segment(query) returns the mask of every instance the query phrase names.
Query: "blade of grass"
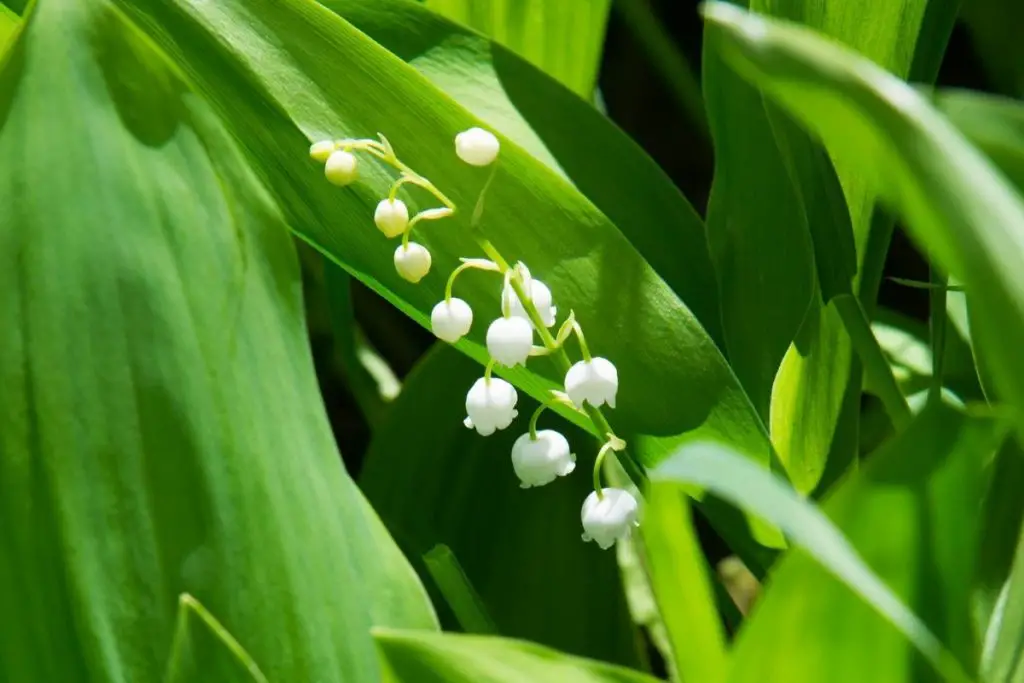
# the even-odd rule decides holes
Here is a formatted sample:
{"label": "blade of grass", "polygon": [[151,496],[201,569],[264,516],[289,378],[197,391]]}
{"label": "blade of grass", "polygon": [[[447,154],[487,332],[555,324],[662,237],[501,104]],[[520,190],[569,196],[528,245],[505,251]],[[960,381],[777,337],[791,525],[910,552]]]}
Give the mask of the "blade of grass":
{"label": "blade of grass", "polygon": [[484,635],[498,635],[498,630],[481,598],[473,586],[454,553],[446,544],[438,544],[424,554],[423,558],[428,570],[465,632]]}

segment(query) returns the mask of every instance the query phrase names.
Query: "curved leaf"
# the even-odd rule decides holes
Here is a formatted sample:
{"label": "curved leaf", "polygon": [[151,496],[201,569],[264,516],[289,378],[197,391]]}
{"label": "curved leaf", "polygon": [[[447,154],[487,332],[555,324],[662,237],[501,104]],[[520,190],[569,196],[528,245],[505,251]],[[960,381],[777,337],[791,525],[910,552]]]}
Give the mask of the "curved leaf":
{"label": "curved leaf", "polygon": [[[413,572],[342,467],[318,392],[304,326],[296,254],[279,211],[209,107],[186,88],[158,51],[107,2],[38,0],[0,72],[0,270],[0,488],[0,601],[11,618],[0,619],[0,679],[15,681],[157,681],[168,664],[179,594],[192,593],[217,617],[273,680],[373,680],[379,669],[368,629],[373,625],[436,628],[434,614]],[[219,650],[196,647],[191,680],[244,680],[239,666]]]}

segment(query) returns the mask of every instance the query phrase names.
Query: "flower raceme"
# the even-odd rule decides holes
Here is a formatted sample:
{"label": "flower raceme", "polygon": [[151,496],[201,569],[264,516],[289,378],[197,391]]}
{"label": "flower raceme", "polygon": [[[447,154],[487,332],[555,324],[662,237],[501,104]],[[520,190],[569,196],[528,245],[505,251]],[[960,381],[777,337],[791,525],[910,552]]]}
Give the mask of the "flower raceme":
{"label": "flower raceme", "polygon": [[[600,487],[601,464],[607,453],[622,451],[626,444],[611,432],[599,409],[604,404],[614,409],[618,385],[617,369],[608,359],[591,356],[578,321],[572,311],[554,336],[549,329],[558,321],[553,292],[545,283],[533,277],[525,264],[517,261],[513,267],[482,234],[477,226],[485,193],[495,175],[496,165],[482,188],[471,222],[475,239],[489,258],[463,258],[448,278],[444,299],[433,307],[430,318],[432,332],[441,340],[454,344],[470,332],[475,314],[468,302],[451,294],[457,276],[468,268],[497,273],[505,278],[499,293],[500,315],[489,324],[484,338],[490,359],[483,377],[475,381],[466,394],[464,425],[484,436],[508,428],[517,416],[517,392],[509,382],[491,375],[495,365],[509,368],[526,364],[530,356],[555,354],[565,371],[564,392],[553,392],[550,400],[542,403],[531,419],[529,431],[516,439],[511,452],[512,466],[522,488],[541,487],[575,471],[576,458],[565,436],[552,429],[537,430],[536,421],[543,410],[556,403],[587,412],[597,432],[608,436],[594,462],[594,491],[584,501],[581,512],[584,541],[593,540],[603,549],[628,536],[637,522],[639,505],[635,497],[624,489]],[[456,206],[428,180],[400,161],[388,140],[381,134],[379,140],[363,139],[324,140],[312,144],[308,152],[313,160],[324,165],[325,179],[341,187],[358,180],[358,152],[365,153],[398,170],[400,174],[373,212],[374,225],[388,239],[402,238],[394,253],[394,267],[401,278],[416,284],[430,273],[432,258],[427,248],[409,238],[419,223],[444,219],[454,214]],[[479,167],[495,164],[501,148],[497,136],[476,126],[455,135],[455,152],[460,161]],[[396,196],[403,186],[415,186],[431,194],[442,205],[424,209],[410,217],[409,204]],[[571,365],[564,344],[575,333],[584,360]],[[542,346],[533,346],[534,334],[540,335]]]}

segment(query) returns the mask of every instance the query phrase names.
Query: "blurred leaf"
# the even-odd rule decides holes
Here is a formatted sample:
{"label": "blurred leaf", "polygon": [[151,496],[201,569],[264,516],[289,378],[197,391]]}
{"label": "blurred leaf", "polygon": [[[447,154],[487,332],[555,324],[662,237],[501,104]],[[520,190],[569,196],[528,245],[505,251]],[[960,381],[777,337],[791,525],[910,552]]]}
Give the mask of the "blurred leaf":
{"label": "blurred leaf", "polygon": [[[370,215],[387,187],[384,173],[369,160],[362,165],[362,181],[345,190],[330,186],[306,154],[309,141],[340,135],[370,135],[382,129],[408,164],[434,179],[459,205],[471,206],[486,174],[459,161],[452,150],[452,137],[478,122],[411,68],[322,6],[300,0],[225,0],[214,5],[186,3],[181,0],[131,0],[128,10],[158,43],[167,47],[210,101],[216,104],[272,188],[297,232],[422,325],[443,293],[444,282],[457,257],[481,255],[470,236],[464,211],[444,225],[427,227],[415,236],[433,252],[434,271],[416,287],[401,279],[393,267],[393,246],[373,227]],[[488,195],[482,229],[509,257],[526,261],[535,275],[550,285],[562,314],[572,308],[586,330],[591,350],[616,362],[622,380],[612,422],[642,463],[654,464],[682,441],[704,438],[723,438],[766,467],[773,456],[767,434],[717,347],[685,306],[605,216],[569,184],[506,139],[497,177]],[[472,273],[459,280],[456,294],[471,303],[480,321],[498,313],[500,284],[490,273]],[[562,385],[563,371],[549,359],[537,358],[530,366],[502,373],[535,397]],[[738,518],[716,522],[731,543],[753,547],[745,521]],[[482,363],[487,359],[482,323],[457,348]],[[758,529],[761,542],[781,544],[782,540],[769,529]],[[681,261],[663,242],[657,246],[663,257]],[[578,413],[559,408],[561,414],[580,423]],[[338,63],[360,64],[360,68],[338,70]],[[612,183],[619,178],[594,165]]]}
{"label": "blurred leaf", "polygon": [[488,635],[497,635],[497,629],[482,600],[469,580],[455,555],[447,545],[439,544],[424,554],[423,559],[428,571],[454,613],[460,625],[465,632]]}
{"label": "blurred leaf", "polygon": [[545,0],[425,0],[428,8],[472,28],[506,46],[584,98],[589,99],[594,89],[602,53],[610,0],[560,0],[556,3]]}
{"label": "blurred leaf", "polygon": [[1018,683],[1024,679],[1024,535],[1021,535],[1016,547],[1012,573],[999,598],[987,636],[982,659],[982,672],[985,680],[991,683]]}
{"label": "blurred leaf", "polygon": [[21,18],[5,5],[0,4],[0,53],[6,49],[7,42],[20,26],[21,22]]}
{"label": "blurred leaf", "polygon": [[955,90],[947,90],[936,93],[934,100],[937,107],[975,145],[984,152],[989,158],[1020,191],[1024,186],[1024,106],[1018,101],[978,92]]}
{"label": "blurred leaf", "polygon": [[378,0],[372,4],[359,0],[325,0],[325,4],[412,66],[469,111],[503,133],[557,173],[567,178],[617,226],[657,273],[687,305],[720,348],[722,338],[716,279],[710,259],[704,224],[673,182],[642,149],[603,115],[506,49],[406,0]]}
{"label": "blurred leaf", "polygon": [[[0,603],[8,616],[0,621],[0,679],[11,681],[157,681],[168,661],[179,594],[191,592],[219,619],[273,680],[369,681],[379,674],[369,630],[372,624],[430,629],[436,622],[422,586],[341,465],[319,395],[305,332],[297,259],[282,215],[206,104],[186,89],[162,56],[105,1],[39,2],[0,70],[0,214],[0,406]],[[198,647],[193,680],[249,680],[220,652]]]}
{"label": "blurred leaf", "polygon": [[[982,489],[982,459],[997,447],[1002,433],[992,422],[967,417],[937,402],[928,406],[908,429],[873,455],[856,475],[841,484],[823,507],[868,564],[896,595],[913,609],[968,670],[974,667],[976,648],[969,610],[969,597],[980,529],[978,507]],[[732,681],[760,681],[767,669],[786,681],[918,681],[930,678],[921,669],[923,663],[908,655],[910,647],[894,625],[864,604],[864,592],[837,580],[807,554],[815,549],[803,546],[782,561],[773,574],[772,585],[738,641],[733,657]],[[948,664],[918,643],[918,649],[935,664],[948,668]]]}
{"label": "blurred leaf", "polygon": [[[982,670],[986,669],[991,659],[990,637],[1000,632],[999,626],[992,618],[995,606],[1014,565],[1019,563],[1014,560],[1014,552],[1021,534],[1024,515],[1024,500],[1019,493],[1024,487],[1024,452],[1016,441],[1007,440],[988,467],[989,482],[982,508],[982,528],[975,601],[975,612],[980,634],[986,634]],[[1013,571],[1018,575],[1024,570],[1017,568]],[[1013,580],[1019,583],[1021,579],[1016,576]],[[1024,624],[1013,628],[1023,628]]]}
{"label": "blurred leaf", "polygon": [[528,642],[492,637],[378,629],[374,633],[385,672],[384,683],[537,683],[657,683],[658,679],[627,669],[570,656]]}
{"label": "blurred leaf", "polygon": [[501,634],[536,641],[564,651],[634,666],[638,663],[635,634],[627,612],[613,554],[581,541],[580,508],[591,487],[588,471],[595,448],[592,438],[549,412],[541,417],[540,428],[552,427],[566,434],[579,457],[579,472],[540,488],[521,490],[510,460],[512,443],[527,429],[527,420],[537,404],[525,397],[519,397],[520,423],[485,438],[462,425],[466,390],[482,373],[478,364],[447,346],[439,343],[408,377],[405,387],[372,440],[360,478],[360,486],[411,557],[419,557],[440,542],[452,549]]}
{"label": "blurred leaf", "polygon": [[910,87],[859,56],[799,28],[746,14],[723,4],[706,5],[709,19],[721,32],[727,55],[739,70],[801,118],[849,168],[858,168],[885,200],[898,209],[912,234],[943,270],[960,280],[971,294],[975,345],[980,345],[991,365],[993,378],[1002,395],[1014,406],[1019,428],[1024,428],[1024,368],[1019,350],[1024,347],[1024,272],[1010,255],[1024,251],[1024,203],[988,161]]}
{"label": "blurred leaf", "polygon": [[972,40],[972,46],[979,56],[988,76],[999,91],[1006,95],[1017,97],[1024,95],[1024,46],[1020,39],[1020,27],[1024,22],[1024,6],[1016,0],[968,0],[963,3],[962,18]]}
{"label": "blurred leaf", "polygon": [[718,616],[706,562],[692,525],[689,505],[677,486],[663,483],[652,485],[644,512],[643,527],[643,542],[646,547],[651,582],[661,617],[670,641],[675,669],[673,680],[717,683],[725,680],[727,657],[722,623]]}
{"label": "blurred leaf", "polygon": [[[974,654],[968,601],[979,528],[978,502],[982,493],[981,456],[997,448],[1003,432],[994,423],[968,417],[937,402],[925,410],[900,437],[888,444],[830,498],[825,507],[836,524],[845,531],[853,546],[815,506],[800,499],[795,492],[726,449],[715,445],[687,446],[652,472],[652,480],[702,484],[729,501],[766,516],[786,532],[796,547],[773,572],[771,587],[741,634],[731,657],[730,681],[763,680],[765,670],[785,681],[876,681],[917,680],[906,639],[941,673],[954,680],[963,679],[955,660],[942,645],[943,641],[966,666]],[[903,601],[908,601],[922,611],[920,620]]]}

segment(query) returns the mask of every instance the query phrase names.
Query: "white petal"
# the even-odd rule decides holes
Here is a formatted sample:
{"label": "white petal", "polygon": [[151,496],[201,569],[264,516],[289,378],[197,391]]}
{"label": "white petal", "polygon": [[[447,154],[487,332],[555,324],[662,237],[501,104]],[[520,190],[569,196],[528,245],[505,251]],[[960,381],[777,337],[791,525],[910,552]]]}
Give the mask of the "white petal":
{"label": "white petal", "polygon": [[335,144],[333,140],[322,140],[311,144],[309,151],[310,157],[314,160],[321,163],[325,163],[331,154],[336,148]]}
{"label": "white petal", "polygon": [[458,134],[455,139],[456,152],[459,158],[466,163],[476,166],[487,166],[496,159],[500,149],[499,140],[491,133],[476,126]]}
{"label": "white petal", "polygon": [[358,176],[357,159],[354,155],[347,151],[343,150],[336,150],[330,154],[325,163],[325,176],[330,183],[340,186],[344,186],[349,184],[355,180]]}
{"label": "white petal", "polygon": [[454,297],[448,301],[441,301],[434,307],[431,313],[431,327],[434,334],[439,338],[450,343],[454,343],[467,334],[472,326],[473,314],[471,307],[464,301]]}
{"label": "white petal", "polygon": [[429,251],[420,244],[410,241],[407,245],[399,245],[394,254],[394,261],[395,267],[400,276],[413,283],[417,283],[429,272],[431,264],[431,256]]}
{"label": "white petal", "polygon": [[393,238],[403,234],[409,222],[408,208],[402,200],[398,199],[393,200],[385,199],[379,202],[375,210],[374,221],[379,230],[388,238]]}
{"label": "white petal", "polygon": [[533,328],[528,322],[520,318],[497,318],[489,327],[486,336],[487,349],[492,358],[499,363],[509,367],[519,364],[525,364],[533,344]]}

